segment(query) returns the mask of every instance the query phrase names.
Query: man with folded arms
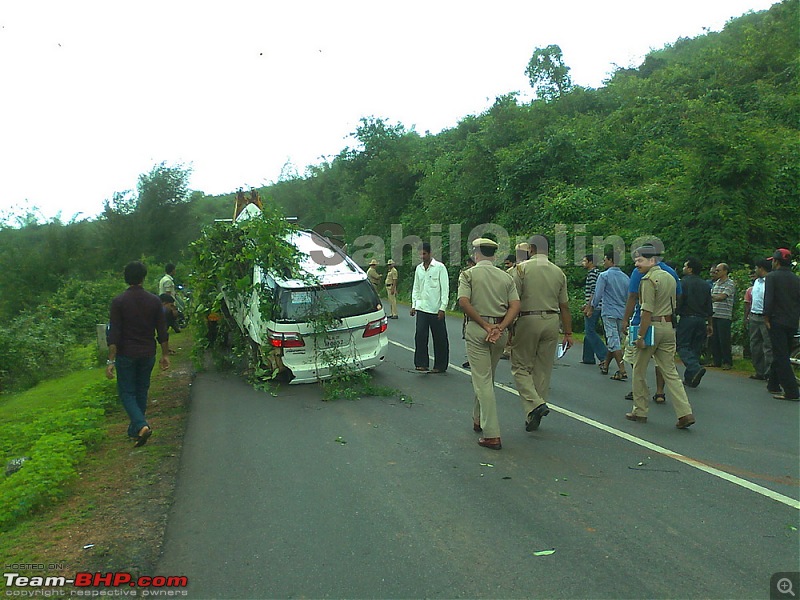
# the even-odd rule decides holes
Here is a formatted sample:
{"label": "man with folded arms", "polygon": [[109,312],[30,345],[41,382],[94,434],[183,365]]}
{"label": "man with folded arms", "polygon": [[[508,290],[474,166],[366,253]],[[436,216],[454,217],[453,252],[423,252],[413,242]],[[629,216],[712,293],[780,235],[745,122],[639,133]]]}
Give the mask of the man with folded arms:
{"label": "man with folded arms", "polygon": [[467,319],[465,334],[465,340],[475,397],[473,412],[473,430],[484,434],[477,443],[484,447],[497,450],[502,448],[494,387],[494,374],[508,337],[508,329],[516,317],[520,305],[518,293],[510,276],[493,265],[493,259],[499,244],[489,238],[479,238],[473,241],[473,252],[476,262],[475,266],[462,272],[459,278],[458,301]]}

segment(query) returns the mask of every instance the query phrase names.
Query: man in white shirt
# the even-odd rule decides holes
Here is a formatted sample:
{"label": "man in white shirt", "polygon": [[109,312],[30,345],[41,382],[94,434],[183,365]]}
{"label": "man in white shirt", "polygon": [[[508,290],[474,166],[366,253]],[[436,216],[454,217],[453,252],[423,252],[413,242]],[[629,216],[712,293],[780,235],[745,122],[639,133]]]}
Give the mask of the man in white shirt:
{"label": "man in white shirt", "polygon": [[[416,316],[415,348],[414,361],[416,370],[434,373],[442,373],[446,371],[449,363],[449,344],[445,322],[445,310],[448,302],[449,290],[449,280],[445,265],[432,258],[430,244],[426,242],[422,244],[421,256],[422,262],[416,267],[412,292],[411,316]],[[429,356],[428,349],[429,331],[432,335],[434,351],[433,369],[429,370]]]}
{"label": "man in white shirt", "polygon": [[766,380],[772,363],[772,348],[768,329],[765,322],[764,311],[765,278],[772,268],[768,260],[758,260],[756,264],[756,278],[753,283],[751,309],[747,319],[750,341],[751,357],[756,373],[750,376],[751,379]]}
{"label": "man in white shirt", "polygon": [[167,263],[165,266],[165,274],[159,282],[159,290],[158,295],[167,294],[171,295],[174,299],[176,297],[175,290],[174,277],[176,270],[176,266],[172,263]]}

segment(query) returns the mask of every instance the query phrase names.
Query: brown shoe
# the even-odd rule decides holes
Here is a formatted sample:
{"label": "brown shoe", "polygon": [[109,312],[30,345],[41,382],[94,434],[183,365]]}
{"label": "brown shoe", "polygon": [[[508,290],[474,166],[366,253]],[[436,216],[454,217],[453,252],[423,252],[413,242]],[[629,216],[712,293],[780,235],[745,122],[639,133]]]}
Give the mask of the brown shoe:
{"label": "brown shoe", "polygon": [[473,430],[476,432],[482,432],[482,428],[479,422],[474,420],[473,421]]}
{"label": "brown shoe", "polygon": [[481,437],[478,441],[478,445],[488,448],[496,450],[500,450],[502,448],[501,441],[500,437],[491,438],[487,438]]}
{"label": "brown shoe", "polygon": [[696,421],[692,413],[681,417],[677,420],[676,427],[680,429],[685,429],[687,428],[696,422]]}
{"label": "brown shoe", "polygon": [[625,418],[631,421],[645,423],[647,422],[647,418],[646,416],[642,416],[636,415],[632,413],[625,413]]}
{"label": "brown shoe", "polygon": [[140,447],[146,444],[148,440],[152,433],[152,430],[149,426],[145,425],[140,430],[137,437],[135,442],[134,447]]}

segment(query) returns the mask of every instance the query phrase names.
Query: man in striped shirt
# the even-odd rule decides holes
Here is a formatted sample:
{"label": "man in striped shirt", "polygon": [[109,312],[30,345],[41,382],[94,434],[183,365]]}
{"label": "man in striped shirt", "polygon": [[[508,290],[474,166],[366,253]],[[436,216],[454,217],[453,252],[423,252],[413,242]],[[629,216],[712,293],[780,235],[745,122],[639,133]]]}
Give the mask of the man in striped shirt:
{"label": "man in striped shirt", "polygon": [[596,266],[594,256],[590,254],[582,258],[582,266],[588,271],[584,287],[584,301],[583,312],[585,319],[585,335],[582,360],[583,364],[595,364],[595,356],[601,365],[601,370],[604,370],[607,348],[597,332],[597,324],[601,317],[602,304],[592,308],[592,301],[600,272]]}
{"label": "man in striped shirt", "polygon": [[723,262],[716,266],[716,274],[718,278],[714,283],[711,291],[712,297],[713,315],[712,319],[713,327],[713,333],[710,342],[714,366],[727,370],[732,369],[731,329],[736,288],[735,282],[729,276],[729,266]]}

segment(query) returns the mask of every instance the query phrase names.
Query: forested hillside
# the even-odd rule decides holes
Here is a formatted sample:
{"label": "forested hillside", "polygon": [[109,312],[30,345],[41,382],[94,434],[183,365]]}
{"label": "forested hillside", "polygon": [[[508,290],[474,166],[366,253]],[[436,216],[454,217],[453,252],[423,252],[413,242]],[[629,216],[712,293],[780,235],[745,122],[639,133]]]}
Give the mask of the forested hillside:
{"label": "forested hillside", "polygon": [[457,126],[440,134],[423,136],[400,125],[373,118],[363,120],[355,135],[358,145],[345,149],[329,163],[310,168],[306,177],[278,183],[266,192],[309,227],[328,220],[343,224],[350,242],[363,233],[388,238],[390,223],[402,224],[404,235],[430,236],[430,224],[443,224],[446,257],[448,224],[463,224],[464,237],[476,225],[495,222],[513,235],[545,234],[552,240],[556,224],[565,224],[570,235],[584,223],[588,237],[618,235],[629,244],[641,234],[654,234],[665,242],[670,258],[696,254],[705,262],[723,261],[741,265],[779,246],[794,246],[800,238],[798,136],[798,0],[786,0],[767,11],[732,20],[723,31],[680,41],[648,55],[640,68],[617,70],[602,89],[552,88],[545,99],[521,105],[513,95],[498,97],[493,107],[482,115],[465,117]]}

